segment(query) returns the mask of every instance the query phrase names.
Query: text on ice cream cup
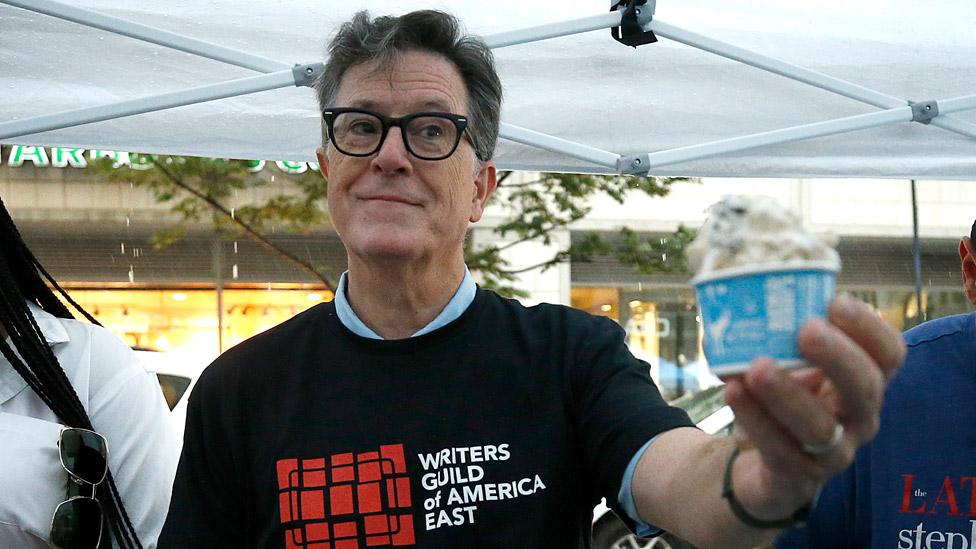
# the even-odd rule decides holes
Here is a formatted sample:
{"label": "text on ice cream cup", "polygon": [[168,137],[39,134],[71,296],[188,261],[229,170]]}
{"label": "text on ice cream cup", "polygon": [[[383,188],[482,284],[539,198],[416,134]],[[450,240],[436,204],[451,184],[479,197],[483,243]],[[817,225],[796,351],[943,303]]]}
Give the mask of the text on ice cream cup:
{"label": "text on ice cream cup", "polygon": [[753,359],[762,356],[773,358],[782,367],[798,367],[806,365],[798,351],[797,332],[806,321],[816,317],[825,318],[828,306],[835,293],[837,266],[831,262],[805,261],[779,264],[729,268],[697,276],[691,282],[695,288],[704,331],[704,350],[711,372],[720,377],[743,373]]}

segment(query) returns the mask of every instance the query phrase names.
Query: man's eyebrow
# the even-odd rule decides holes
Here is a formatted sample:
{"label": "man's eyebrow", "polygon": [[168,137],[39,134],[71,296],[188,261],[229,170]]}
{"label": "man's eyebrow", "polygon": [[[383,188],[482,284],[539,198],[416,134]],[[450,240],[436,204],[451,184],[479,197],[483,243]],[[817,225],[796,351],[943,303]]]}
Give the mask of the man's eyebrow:
{"label": "man's eyebrow", "polygon": [[352,101],[349,105],[350,107],[361,108],[369,110],[374,110],[377,106],[376,102],[368,99],[358,99]]}
{"label": "man's eyebrow", "polygon": [[441,100],[429,100],[423,103],[423,108],[425,109],[443,111],[450,111],[452,110],[448,102]]}
{"label": "man's eyebrow", "polygon": [[[448,101],[440,99],[429,99],[420,104],[414,112],[427,111],[452,112],[452,107]],[[354,99],[348,105],[349,107],[377,111],[381,110],[381,105],[374,100],[370,99]]]}

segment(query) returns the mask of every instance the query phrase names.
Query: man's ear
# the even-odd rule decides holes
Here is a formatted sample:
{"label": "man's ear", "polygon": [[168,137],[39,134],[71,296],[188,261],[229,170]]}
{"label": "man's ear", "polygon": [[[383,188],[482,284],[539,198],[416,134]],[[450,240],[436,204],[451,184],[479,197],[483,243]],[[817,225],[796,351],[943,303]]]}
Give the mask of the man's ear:
{"label": "man's ear", "polygon": [[323,148],[319,146],[316,150],[316,154],[319,166],[319,170],[325,179],[328,180],[328,159]]}
{"label": "man's ear", "polygon": [[966,295],[970,302],[976,305],[976,251],[974,242],[968,237],[964,236],[960,241],[959,250],[961,265],[961,271],[963,282],[963,288]]}
{"label": "man's ear", "polygon": [[497,179],[496,168],[494,162],[490,160],[482,162],[479,169],[474,175],[474,183],[476,187],[476,191],[472,198],[470,222],[476,222],[480,220],[488,201],[495,190],[497,186]]}

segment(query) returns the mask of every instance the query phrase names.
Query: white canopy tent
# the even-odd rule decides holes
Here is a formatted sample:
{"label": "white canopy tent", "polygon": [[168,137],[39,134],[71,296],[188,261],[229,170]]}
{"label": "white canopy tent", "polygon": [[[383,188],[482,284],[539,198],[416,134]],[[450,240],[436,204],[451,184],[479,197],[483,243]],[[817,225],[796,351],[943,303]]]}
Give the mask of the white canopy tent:
{"label": "white canopy tent", "polygon": [[[800,177],[846,176],[948,179],[976,179],[976,4],[971,0],[939,0],[923,5],[905,0],[824,0],[817,2],[769,0],[650,0],[634,18],[660,41],[633,49],[613,41],[608,28],[620,24],[622,12],[608,13],[609,2],[593,0],[537,2],[498,0],[487,2],[283,0],[272,2],[173,0],[75,0],[70,7],[46,0],[0,0],[0,141],[7,143],[252,159],[312,160],[319,141],[319,115],[312,91],[294,85],[314,76],[331,32],[360,8],[378,15],[431,7],[452,12],[494,46],[506,94],[497,162],[502,169],[623,173],[647,171],[656,175]],[[176,108],[118,118],[114,116],[183,104]]]}

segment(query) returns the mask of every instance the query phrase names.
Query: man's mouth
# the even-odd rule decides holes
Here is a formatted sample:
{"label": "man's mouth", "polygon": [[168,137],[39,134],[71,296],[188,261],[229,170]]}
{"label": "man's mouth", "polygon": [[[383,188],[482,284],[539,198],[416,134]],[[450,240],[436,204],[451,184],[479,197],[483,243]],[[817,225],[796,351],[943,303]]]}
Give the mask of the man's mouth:
{"label": "man's mouth", "polygon": [[380,201],[389,202],[400,203],[408,205],[418,205],[418,204],[404,197],[395,195],[385,194],[381,194],[379,195],[373,195],[367,196],[362,198],[362,200],[369,201]]}

